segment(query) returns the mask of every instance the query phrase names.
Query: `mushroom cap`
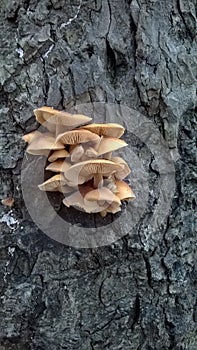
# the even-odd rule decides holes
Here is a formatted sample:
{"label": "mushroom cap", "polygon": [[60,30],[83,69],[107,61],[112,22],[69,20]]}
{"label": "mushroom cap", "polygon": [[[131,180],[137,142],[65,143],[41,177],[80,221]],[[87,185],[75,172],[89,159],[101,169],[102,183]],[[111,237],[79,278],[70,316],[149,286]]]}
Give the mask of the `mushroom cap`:
{"label": "mushroom cap", "polygon": [[119,124],[113,123],[109,123],[105,124],[89,124],[83,127],[85,129],[97,134],[97,135],[101,136],[105,136],[118,138],[122,136],[125,130],[124,127]]}
{"label": "mushroom cap", "polygon": [[98,150],[98,154],[99,156],[109,152],[112,152],[123,147],[127,146],[127,144],[126,142],[122,140],[117,138],[107,137],[103,137],[100,142]]}
{"label": "mushroom cap", "polygon": [[131,170],[128,165],[126,161],[123,158],[119,157],[112,157],[111,160],[117,164],[121,165],[122,167],[122,169],[118,170],[115,175],[116,178],[120,180],[124,179],[126,177],[130,174]]}
{"label": "mushroom cap", "polygon": [[60,191],[62,186],[63,186],[67,183],[66,182],[62,174],[58,174],[56,175],[55,175],[38,186],[40,190],[45,191]]}
{"label": "mushroom cap", "polygon": [[106,210],[108,213],[113,213],[114,214],[120,211],[121,211],[121,209],[120,204],[114,202],[110,204]]}
{"label": "mushroom cap", "polygon": [[89,117],[84,115],[78,114],[71,114],[67,112],[63,111],[59,111],[50,107],[44,106],[42,107],[34,110],[34,113],[36,117],[36,120],[41,124],[45,124],[46,122],[46,126],[50,126],[48,124],[67,126],[68,128],[80,126],[89,122],[93,119]]}
{"label": "mushroom cap", "polygon": [[116,188],[116,196],[121,200],[126,200],[128,201],[136,198],[132,190],[126,182],[120,180],[116,180],[115,182]]}
{"label": "mushroom cap", "polygon": [[13,206],[15,201],[13,197],[8,197],[1,200],[2,205],[6,206],[11,207]]}
{"label": "mushroom cap", "polygon": [[59,173],[61,172],[65,172],[71,165],[70,163],[64,160],[56,160],[56,161],[49,164],[46,168],[46,170],[47,170]]}
{"label": "mushroom cap", "polygon": [[36,130],[34,131],[22,136],[22,139],[29,144],[36,138],[42,136],[42,133]]}
{"label": "mushroom cap", "polygon": [[104,217],[108,214],[106,213],[112,213],[114,214],[120,211],[121,211],[121,209],[120,204],[114,202],[112,203],[105,209],[100,212],[100,214],[103,218]]}
{"label": "mushroom cap", "polygon": [[60,142],[56,142],[54,136],[48,133],[44,134],[41,134],[41,136],[37,137],[31,142],[27,148],[26,152],[35,155],[48,155],[49,151],[52,150],[58,150],[63,149],[65,148],[63,144]]}
{"label": "mushroom cap", "polygon": [[64,149],[60,149],[62,150],[57,150],[52,153],[48,159],[49,162],[53,162],[60,158],[68,158],[70,156],[69,152]]}
{"label": "mushroom cap", "polygon": [[101,187],[103,188],[95,189],[94,189],[88,192],[84,197],[85,200],[89,201],[93,201],[104,202],[110,203],[114,202],[119,204],[120,205],[121,203],[119,198],[112,192],[107,188],[105,187]]}
{"label": "mushroom cap", "polygon": [[104,209],[103,207],[99,206],[99,205],[96,201],[94,202],[85,202],[83,197],[81,193],[78,191],[76,192],[75,192],[69,196],[65,198],[64,197],[63,204],[67,206],[67,207],[74,206],[75,206],[79,208],[88,213],[97,213]]}
{"label": "mushroom cap", "polygon": [[91,142],[98,142],[100,141],[100,137],[99,136],[95,134],[90,132],[91,131],[80,129],[76,129],[78,130],[74,130],[68,131],[57,136],[59,137],[56,138],[56,142],[60,142],[64,144],[68,144],[70,145],[82,143]]}
{"label": "mushroom cap", "polygon": [[73,165],[64,173],[65,178],[69,181],[73,182],[74,181],[79,184],[81,184],[89,180],[94,177],[94,174],[102,174],[103,176],[107,176],[119,170],[122,168],[120,164],[117,164],[111,161],[103,159],[93,159],[95,160],[90,160],[81,162]]}

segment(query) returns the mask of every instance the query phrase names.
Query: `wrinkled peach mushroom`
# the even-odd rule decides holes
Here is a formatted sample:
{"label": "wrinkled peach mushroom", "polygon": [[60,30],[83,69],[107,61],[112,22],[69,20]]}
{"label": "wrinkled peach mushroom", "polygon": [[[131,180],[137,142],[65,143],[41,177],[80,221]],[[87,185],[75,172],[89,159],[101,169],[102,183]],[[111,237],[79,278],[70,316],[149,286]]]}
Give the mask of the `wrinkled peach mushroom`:
{"label": "wrinkled peach mushroom", "polygon": [[34,113],[38,122],[44,126],[49,130],[56,133],[56,136],[61,132],[65,131],[65,129],[69,130],[75,128],[84,124],[86,124],[92,120],[93,119],[89,117],[84,115],[78,114],[71,114],[67,112],[63,111],[56,110],[50,107],[44,106],[42,107],[34,110]]}
{"label": "wrinkled peach mushroom", "polygon": [[59,150],[53,151],[53,152],[48,159],[49,162],[53,162],[57,160],[57,159],[66,158],[70,157],[70,156],[69,152],[64,149]]}
{"label": "wrinkled peach mushroom", "polygon": [[63,144],[60,142],[56,142],[55,138],[50,134],[48,133],[44,134],[42,134],[32,140],[27,148],[27,153],[35,155],[45,155],[47,156],[51,150],[60,150],[65,148]]}
{"label": "wrinkled peach mushroom", "polygon": [[129,185],[125,182],[120,180],[116,180],[115,182],[116,188],[116,195],[121,201],[124,200],[128,201],[136,198],[132,190]]}
{"label": "wrinkled peach mushroom", "polygon": [[64,160],[56,160],[56,161],[49,164],[45,169],[50,171],[59,173],[62,172],[62,173],[66,171],[71,165],[70,163]]}
{"label": "wrinkled peach mushroom", "polygon": [[36,131],[31,132],[22,136],[22,139],[29,144],[35,139],[38,137],[41,137],[42,135],[42,133],[36,130]]}
{"label": "wrinkled peach mushroom", "polygon": [[107,176],[114,173],[119,170],[121,170],[121,165],[112,162],[108,160],[101,159],[97,159],[95,160],[91,160],[85,161],[72,165],[64,174],[65,178],[69,181],[74,182],[77,184],[82,184],[92,178],[94,178],[94,186],[96,189],[101,181],[102,183],[103,176]]}
{"label": "wrinkled peach mushroom", "polygon": [[65,198],[64,197],[63,204],[68,207],[73,206],[75,206],[79,208],[88,213],[98,213],[102,210],[104,210],[96,201],[92,202],[84,201],[84,199],[82,195],[78,190],[77,192],[75,192],[69,196]]}
{"label": "wrinkled peach mushroom", "polygon": [[87,193],[84,198],[84,202],[86,203],[96,201],[100,206],[100,214],[103,218],[104,217],[106,216],[108,212],[115,213],[119,211],[120,211],[120,207],[121,203],[120,199],[111,191],[107,188],[105,187],[101,187],[103,188],[93,190]]}
{"label": "wrinkled peach mushroom", "polygon": [[123,147],[127,146],[127,144],[126,142],[122,140],[117,138],[107,137],[103,137],[100,142],[98,149],[98,156],[104,155],[103,156],[106,158],[110,159],[111,157],[112,152],[117,150]]}
{"label": "wrinkled peach mushroom", "polygon": [[74,189],[71,187],[67,186],[66,182],[63,175],[62,174],[58,174],[56,175],[55,175],[38,186],[38,188],[42,191],[47,191],[51,192],[56,191],[65,193],[69,193],[73,191]]}
{"label": "wrinkled peach mushroom", "polygon": [[120,199],[112,192],[107,188],[106,187],[102,187],[98,189],[94,189],[90,191],[84,196],[84,200],[92,202],[93,201],[97,201],[99,205],[103,206],[107,204],[108,204],[108,206],[114,202],[120,205],[121,203]]}

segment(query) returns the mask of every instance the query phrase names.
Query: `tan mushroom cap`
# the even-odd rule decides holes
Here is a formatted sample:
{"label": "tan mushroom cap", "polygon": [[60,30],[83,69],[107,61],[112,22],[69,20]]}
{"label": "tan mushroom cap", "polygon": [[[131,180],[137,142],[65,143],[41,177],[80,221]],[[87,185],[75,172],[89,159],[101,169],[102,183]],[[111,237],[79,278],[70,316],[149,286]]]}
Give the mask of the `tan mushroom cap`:
{"label": "tan mushroom cap", "polygon": [[57,159],[64,158],[68,158],[70,156],[69,152],[64,149],[60,149],[62,150],[57,150],[52,153],[48,159],[49,162],[53,162],[57,160]]}
{"label": "tan mushroom cap", "polygon": [[113,213],[114,214],[121,211],[121,209],[120,204],[114,202],[111,204],[110,205],[107,209],[108,214],[109,213]]}
{"label": "tan mushroom cap", "polygon": [[81,184],[89,180],[98,174],[100,175],[107,176],[111,174],[116,172],[122,168],[120,164],[117,164],[111,161],[103,159],[93,159],[95,160],[90,160],[81,162],[73,165],[64,173],[66,179],[71,182],[75,181],[77,184]]}
{"label": "tan mushroom cap", "polygon": [[30,144],[35,138],[42,136],[42,133],[36,130],[34,131],[22,136],[22,139],[26,142]]}
{"label": "tan mushroom cap", "polygon": [[89,142],[97,143],[100,141],[100,137],[97,135],[87,130],[80,129],[76,129],[76,130],[67,131],[67,132],[61,134],[56,138],[56,142],[60,142],[64,144],[68,144],[70,145]]}
{"label": "tan mushroom cap", "polygon": [[114,214],[121,211],[121,207],[120,204],[113,202],[115,203],[113,203],[108,206],[109,207],[100,212],[100,214],[103,218],[104,217],[108,214],[106,213],[110,213]]}
{"label": "tan mushroom cap", "polygon": [[102,187],[98,189],[94,189],[88,192],[84,197],[85,200],[90,201],[97,201],[98,203],[103,202],[101,203],[105,202],[110,203],[114,202],[119,204],[120,206],[121,202],[120,199],[111,191],[107,188],[106,187]]}
{"label": "tan mushroom cap", "polygon": [[122,136],[125,130],[123,126],[119,124],[113,123],[109,123],[105,124],[89,124],[83,127],[85,129],[97,134],[97,135],[101,136],[105,136],[118,138]]}
{"label": "tan mushroom cap", "polygon": [[78,114],[71,114],[67,112],[57,110],[50,107],[44,106],[42,107],[34,110],[34,112],[37,121],[45,126],[50,128],[50,124],[53,125],[60,125],[65,126],[69,128],[73,128],[79,126],[80,126],[89,122],[93,119],[89,117],[84,115]]}
{"label": "tan mushroom cap", "polygon": [[116,180],[115,182],[116,188],[116,196],[121,200],[126,200],[128,201],[136,198],[132,190],[126,182],[120,180]]}
{"label": "tan mushroom cap", "polygon": [[54,137],[51,134],[47,133],[46,134],[41,134],[41,136],[37,137],[31,142],[27,148],[27,153],[35,155],[48,155],[50,150],[58,150],[63,149],[65,148],[63,144],[60,142],[56,142]]}
{"label": "tan mushroom cap", "polygon": [[81,193],[78,191],[76,192],[75,192],[69,196],[65,198],[64,197],[63,203],[65,206],[70,207],[70,206],[77,207],[88,213],[97,213],[106,208],[104,206],[104,208],[100,206],[99,205],[96,201],[94,202],[85,202],[83,197]]}
{"label": "tan mushroom cap", "polygon": [[121,165],[122,167],[122,169],[118,170],[115,175],[116,178],[120,180],[122,180],[126,177],[131,173],[131,169],[129,167],[127,163],[123,158],[119,157],[112,157],[111,160],[117,164]]}
{"label": "tan mushroom cap", "polygon": [[127,146],[127,144],[126,142],[122,140],[117,138],[107,137],[103,137],[100,142],[98,150],[98,155],[100,156],[110,152],[112,152],[121,148]]}
{"label": "tan mushroom cap", "polygon": [[50,164],[46,167],[46,171],[47,170],[54,172],[60,173],[61,172],[65,172],[71,165],[70,163],[64,160],[56,160],[56,161]]}
{"label": "tan mushroom cap", "polygon": [[54,176],[47,180],[43,183],[39,185],[38,186],[40,190],[45,191],[57,191],[65,193],[68,193],[73,191],[73,188],[66,186],[66,182],[63,175],[61,174],[56,174],[58,175],[54,175]]}

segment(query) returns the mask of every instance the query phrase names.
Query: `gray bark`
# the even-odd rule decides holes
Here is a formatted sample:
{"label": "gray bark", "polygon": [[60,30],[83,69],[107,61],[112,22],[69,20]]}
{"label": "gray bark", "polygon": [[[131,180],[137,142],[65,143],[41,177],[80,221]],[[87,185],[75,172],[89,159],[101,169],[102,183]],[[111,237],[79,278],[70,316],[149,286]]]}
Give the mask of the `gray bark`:
{"label": "gray bark", "polygon": [[[79,0],[1,0],[1,9],[0,111],[1,137],[1,198],[14,197],[15,203],[12,212],[1,205],[0,264],[0,291],[1,295],[0,312],[0,350],[12,349],[53,350],[65,349],[96,350],[106,349],[141,350],[193,350],[197,346],[195,328],[195,277],[194,270],[195,224],[194,220],[195,200],[194,182],[195,178],[195,61],[194,41],[196,27],[195,2],[191,0],[164,1],[131,0],[82,0],[79,7]],[[22,197],[20,179],[20,170],[25,148],[20,136],[38,127],[31,111],[38,106],[48,105],[67,110],[75,104],[93,101],[120,103],[136,109],[155,122],[175,156],[176,178],[177,185],[170,213],[162,229],[156,235],[151,232],[147,235],[145,224],[137,227],[135,235],[128,235],[110,246],[94,249],[76,249],[62,245],[50,239],[39,230],[28,215]],[[157,176],[153,168],[149,168],[150,176]],[[10,215],[16,222],[9,222]],[[151,203],[150,213],[155,203]]]}

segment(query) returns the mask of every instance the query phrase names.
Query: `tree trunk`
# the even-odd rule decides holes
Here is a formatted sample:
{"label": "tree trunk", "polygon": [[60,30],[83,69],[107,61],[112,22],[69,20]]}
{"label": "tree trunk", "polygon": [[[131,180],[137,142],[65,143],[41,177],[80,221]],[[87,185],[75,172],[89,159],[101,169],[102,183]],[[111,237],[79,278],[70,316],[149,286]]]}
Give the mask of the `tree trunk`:
{"label": "tree trunk", "polygon": [[[195,244],[194,227],[195,198],[194,194],[195,164],[195,78],[194,41],[196,20],[195,15],[195,2],[191,0],[166,1],[162,0],[41,0],[1,0],[1,69],[0,73],[1,115],[1,198],[13,197],[15,202],[11,208],[1,204],[0,267],[1,284],[0,329],[0,349],[51,350],[67,349],[94,350],[108,349],[112,350],[195,350],[195,329],[194,248]],[[157,189],[154,185],[159,178],[158,170],[154,166],[150,151],[139,142],[135,143],[136,151],[141,161],[145,160],[148,175],[153,184],[153,196],[146,210],[146,215],[136,227],[135,232],[128,234],[110,245],[91,249],[78,249],[61,244],[49,238],[37,227],[29,216],[23,200],[20,174],[25,145],[20,136],[38,127],[33,116],[33,109],[45,105],[68,110],[76,104],[102,102],[125,105],[143,114],[160,131],[168,145],[173,158],[176,171],[176,188],[170,211],[162,226],[156,233],[147,229],[146,224],[154,209]]]}

